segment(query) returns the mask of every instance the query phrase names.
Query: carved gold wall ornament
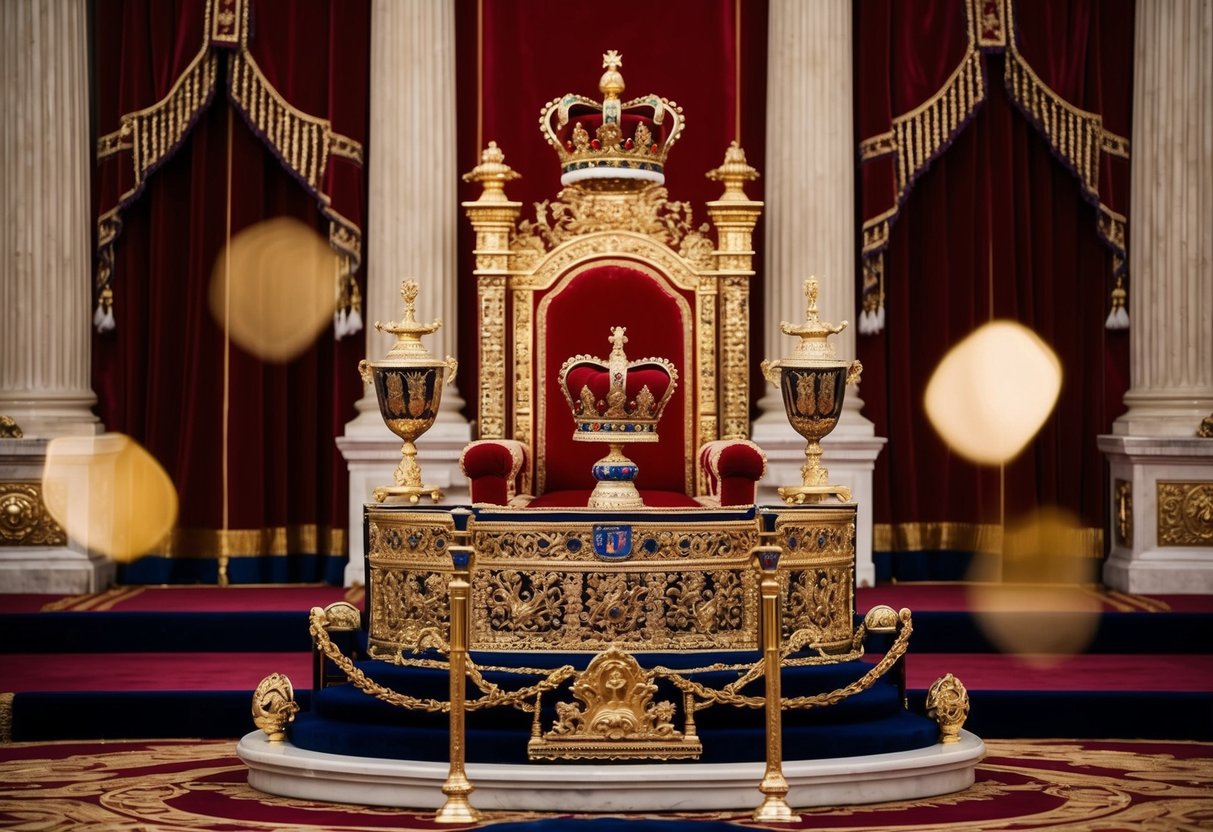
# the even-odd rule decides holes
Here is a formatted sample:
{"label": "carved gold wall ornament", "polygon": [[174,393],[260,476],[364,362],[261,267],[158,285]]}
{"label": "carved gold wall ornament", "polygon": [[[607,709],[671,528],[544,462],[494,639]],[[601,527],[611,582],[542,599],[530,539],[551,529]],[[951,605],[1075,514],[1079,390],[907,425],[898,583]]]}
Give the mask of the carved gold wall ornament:
{"label": "carved gold wall ornament", "polygon": [[1157,482],[1158,528],[1158,546],[1213,546],[1213,481],[1174,482],[1161,480]]}
{"label": "carved gold wall ornament", "polygon": [[540,736],[533,736],[528,744],[529,759],[696,759],[702,751],[701,743],[691,729],[684,733],[676,730],[672,722],[677,707],[670,701],[652,702],[657,689],[652,675],[641,668],[635,657],[616,647],[611,647],[594,658],[571,686],[572,695],[583,704],[557,702],[557,716],[551,730]]}
{"label": "carved gold wall ornament", "polygon": [[1133,544],[1133,518],[1132,485],[1130,481],[1116,479],[1115,484],[1115,525],[1117,544],[1131,548]]}
{"label": "carved gold wall ornament", "polygon": [[960,731],[968,715],[970,706],[968,693],[964,685],[953,674],[948,673],[934,682],[928,691],[926,702],[927,715],[936,720],[940,728],[940,741],[945,744],[958,742]]}
{"label": "carved gold wall ornament", "polygon": [[36,482],[0,482],[0,546],[62,546],[67,544],[67,535],[46,509],[42,496],[41,484]]}
{"label": "carved gold wall ornament", "polygon": [[1201,438],[1213,438],[1213,413],[1203,419],[1197,431],[1197,436]]}
{"label": "carved gold wall ornament", "polygon": [[24,435],[22,430],[13,418],[9,416],[0,415],[0,438],[7,438],[18,439],[23,438]]}
{"label": "carved gold wall ornament", "polygon": [[252,701],[252,715],[254,723],[266,733],[270,742],[282,742],[285,738],[285,728],[288,723],[292,722],[301,708],[294,700],[293,688],[288,677],[278,673],[273,673],[262,680],[255,690]]}

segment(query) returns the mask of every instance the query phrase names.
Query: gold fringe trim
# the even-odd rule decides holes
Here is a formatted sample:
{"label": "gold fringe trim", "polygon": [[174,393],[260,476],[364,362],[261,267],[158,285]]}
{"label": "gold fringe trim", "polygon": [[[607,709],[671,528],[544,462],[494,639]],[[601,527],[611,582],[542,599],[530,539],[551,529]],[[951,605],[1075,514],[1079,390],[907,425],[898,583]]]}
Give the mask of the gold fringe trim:
{"label": "gold fringe trim", "polygon": [[120,204],[127,202],[142,186],[150,170],[159,164],[180,144],[193,120],[213,94],[218,68],[218,57],[204,47],[174,84],[165,98],[150,107],[124,115],[119,133],[130,142],[132,165],[135,181],[133,188],[120,198]]}
{"label": "gold fringe trim", "polygon": [[330,151],[361,164],[363,160],[362,146],[352,139],[333,132],[328,121],[308,114],[290,105],[268,81],[249,52],[243,51],[229,57],[231,92],[234,102],[284,161],[312,190],[320,194],[322,190],[321,179],[325,172]]}
{"label": "gold fringe trim", "polygon": [[985,83],[981,63],[981,54],[970,45],[963,60],[939,91],[916,108],[893,119],[893,132],[897,148],[897,197],[899,204],[904,198],[908,187],[918,173],[940,153],[950,138],[972,115],[985,98]]}
{"label": "gold fringe trim", "polygon": [[149,554],[165,557],[194,559],[284,556],[295,554],[318,554],[324,556],[344,555],[346,551],[346,533],[344,529],[308,524],[280,527],[270,527],[259,529],[176,529],[168,541]]}
{"label": "gold fringe trim", "polygon": [[1126,218],[1100,201],[1099,188],[1099,172],[1101,152],[1128,159],[1130,151],[1129,139],[1105,130],[1099,114],[1081,109],[1069,103],[1038,76],[1017,48],[1013,4],[1007,4],[1010,33],[1008,55],[1005,65],[1006,86],[1013,100],[1040,129],[1055,154],[1073,170],[1087,194],[1098,203],[1099,214],[1098,223],[1099,234],[1113,250],[1113,274],[1121,275],[1126,264],[1125,232]]}
{"label": "gold fringe trim", "polygon": [[357,271],[361,262],[361,233],[358,226],[331,208],[331,197],[324,190],[323,180],[330,156],[345,158],[359,165],[363,164],[364,155],[361,143],[332,130],[329,120],[310,115],[291,105],[270,83],[248,51],[243,50],[228,57],[230,93],[234,103],[281,160],[322,204],[322,212],[330,222],[330,245],[349,260],[347,274]]}
{"label": "gold fringe trim", "polygon": [[13,703],[15,694],[11,692],[0,693],[0,744],[8,744],[12,742],[13,730]]}
{"label": "gold fringe trim", "polygon": [[[948,522],[919,522],[896,524],[873,524],[873,550],[883,552],[953,550],[997,554],[1002,552],[1004,535],[1003,528],[996,524],[987,524]],[[1075,529],[1073,540],[1078,550],[1070,554],[1099,559],[1103,556],[1103,530],[1098,528]]]}

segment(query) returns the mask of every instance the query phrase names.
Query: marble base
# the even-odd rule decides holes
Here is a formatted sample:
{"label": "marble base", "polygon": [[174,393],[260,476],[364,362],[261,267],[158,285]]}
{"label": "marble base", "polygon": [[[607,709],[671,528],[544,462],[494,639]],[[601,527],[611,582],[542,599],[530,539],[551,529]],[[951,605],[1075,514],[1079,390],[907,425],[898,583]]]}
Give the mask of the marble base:
{"label": "marble base", "polygon": [[[365,581],[363,526],[363,506],[371,500],[374,488],[394,484],[394,472],[401,459],[401,440],[386,428],[377,410],[361,414],[347,425],[345,434],[335,440],[346,461],[349,477],[348,514],[348,547],[349,557],[344,576],[344,586],[362,585]],[[470,499],[467,481],[459,467],[459,458],[471,438],[471,426],[456,413],[441,411],[437,422],[417,442],[418,458],[425,484],[436,486],[443,491],[442,504],[466,504]],[[424,503],[433,504],[427,497]]]}
{"label": "marble base", "polygon": [[[822,440],[823,454],[822,463],[829,471],[831,483],[848,487],[852,492],[852,501],[857,504],[856,535],[856,587],[875,586],[875,572],[872,554],[873,528],[873,473],[875,461],[888,439],[861,430],[847,431],[841,422],[837,429]],[[782,502],[777,490],[781,486],[802,484],[801,468],[804,463],[805,440],[791,428],[781,410],[777,418],[761,418],[753,424],[751,438],[767,454],[767,471],[757,490],[759,504],[777,504]]]}
{"label": "marble base", "polygon": [[[469,800],[480,810],[580,812],[747,810],[762,802],[758,788],[765,766],[759,762],[728,764],[652,764],[584,765],[552,764],[512,765],[469,764],[466,772],[475,789]],[[246,734],[238,743],[237,754],[249,768],[249,785],[270,794],[313,800],[419,809],[438,809],[444,801],[441,786],[449,771],[446,763],[363,758],[306,751],[285,743],[270,743],[262,731]],[[794,808],[847,805],[913,799],[957,792],[973,785],[976,765],[984,755],[984,742],[963,730],[958,743],[905,752],[824,760],[786,762],[782,770],[790,786],[788,801]]]}
{"label": "marble base", "polygon": [[[1105,435],[1098,437],[1099,447],[1108,459],[1110,471],[1109,507],[1111,551],[1104,565],[1103,580],[1111,588],[1135,594],[1213,594],[1213,520],[1198,509],[1213,500],[1213,440],[1194,437]],[[1160,504],[1160,492],[1165,499],[1168,494],[1183,493],[1197,510],[1176,512]]]}
{"label": "marble base", "polygon": [[[116,564],[98,555],[90,555],[78,541],[68,539],[59,526],[46,514],[39,498],[31,498],[26,486],[40,492],[47,448],[51,440],[47,438],[0,438],[0,507],[14,512],[11,522],[7,516],[0,520],[0,587],[0,593],[77,594],[105,590],[115,581]],[[74,510],[87,511],[89,504],[88,477],[80,476],[78,493],[70,495],[69,503]],[[19,499],[11,502],[7,498],[13,488],[20,489]],[[35,499],[34,515],[23,512]]]}
{"label": "marble base", "polygon": [[93,556],[69,547],[0,547],[0,595],[17,593],[70,595],[100,592],[112,586],[116,577],[116,564],[102,557]]}

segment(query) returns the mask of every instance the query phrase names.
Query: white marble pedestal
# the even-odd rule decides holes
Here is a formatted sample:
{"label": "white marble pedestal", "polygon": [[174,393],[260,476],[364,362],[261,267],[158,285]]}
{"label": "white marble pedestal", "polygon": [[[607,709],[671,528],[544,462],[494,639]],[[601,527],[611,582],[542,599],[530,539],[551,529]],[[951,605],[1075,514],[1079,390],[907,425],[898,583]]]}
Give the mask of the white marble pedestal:
{"label": "white marble pedestal", "polygon": [[[0,438],[0,593],[77,594],[104,590],[114,582],[116,565],[102,556],[90,554],[76,542],[69,539],[63,529],[51,518],[42,501],[41,481],[49,439],[40,438],[18,439]],[[69,496],[72,505],[87,505],[88,494]],[[81,491],[88,488],[87,477],[81,477]]]}
{"label": "white marble pedestal", "polygon": [[1213,594],[1213,439],[1116,435],[1103,435],[1098,438],[1099,447],[1108,459],[1110,468],[1111,553],[1103,569],[1104,583],[1110,587],[1135,594]]}

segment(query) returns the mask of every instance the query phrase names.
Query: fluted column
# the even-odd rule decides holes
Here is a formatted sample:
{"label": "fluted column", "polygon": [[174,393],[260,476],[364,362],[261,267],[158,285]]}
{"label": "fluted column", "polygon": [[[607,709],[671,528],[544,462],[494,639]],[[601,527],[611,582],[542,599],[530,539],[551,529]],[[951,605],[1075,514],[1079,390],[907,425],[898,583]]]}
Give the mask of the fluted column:
{"label": "fluted column", "polygon": [[[400,281],[413,277],[421,286],[416,308],[419,321],[441,317],[444,327],[424,341],[435,356],[456,355],[457,273],[456,242],[458,222],[455,105],[455,13],[453,0],[372,0],[366,315],[367,358],[383,358],[394,339],[373,329],[373,322],[399,319],[403,306],[400,294]],[[337,441],[350,469],[350,559],[345,583],[363,581],[362,506],[376,486],[393,483],[392,473],[399,460],[401,442],[383,424],[373,390],[368,386],[356,406],[359,414]],[[470,427],[460,411],[464,403],[457,390],[465,372],[461,370],[455,384],[444,388],[441,409],[435,425],[416,443],[426,483],[442,487],[449,502],[466,496],[466,485],[458,469],[458,455],[470,437]]]}
{"label": "fluted column", "polygon": [[1124,399],[1128,411],[1114,423],[1112,436],[1100,437],[1100,447],[1110,459],[1111,479],[1112,550],[1104,571],[1105,583],[1133,592],[1213,592],[1213,521],[1202,507],[1213,503],[1213,438],[1196,437],[1202,418],[1213,416],[1213,189],[1213,0],[1138,0],[1136,11],[1133,122],[1131,143],[1130,290],[1130,388]]}
{"label": "fluted column", "polygon": [[[63,530],[48,513],[42,500],[41,481],[48,445],[55,436],[96,433],[102,428],[91,410],[97,399],[91,388],[91,348],[90,165],[87,0],[7,0],[0,4],[0,69],[3,91],[0,125],[0,182],[4,182],[5,220],[0,226],[0,416],[11,416],[23,435],[9,429],[0,436],[0,592],[77,593],[102,590],[113,580],[114,565],[100,556],[92,556]],[[70,483],[69,504],[87,505],[90,497],[88,476]]]}
{"label": "fluted column", "polygon": [[[778,329],[781,320],[801,322],[805,313],[804,279],[815,274],[820,284],[819,311],[822,320],[852,322],[850,327],[831,339],[841,359],[855,357],[855,275],[856,243],[854,206],[855,144],[853,139],[852,4],[847,0],[770,0],[769,15],[767,138],[764,200],[766,204],[764,307],[765,319],[764,357],[774,359],[787,355],[794,343]],[[842,418],[834,432],[822,442],[832,482],[850,486],[860,510],[857,522],[857,581],[871,585],[874,578],[871,560],[872,520],[872,468],[885,439],[874,435],[873,424],[860,413],[862,403],[854,386],[847,391]],[[769,385],[759,403],[760,413],[751,435],[769,454],[768,476],[761,487],[764,499],[775,499],[775,486],[799,483],[805,441],[789,426],[779,392]]]}
{"label": "fluted column", "polygon": [[87,0],[8,0],[0,5],[4,116],[0,121],[0,153],[7,210],[0,231],[0,415],[12,416],[28,438],[97,432],[99,422],[90,410],[97,400],[90,383],[90,185]]}

